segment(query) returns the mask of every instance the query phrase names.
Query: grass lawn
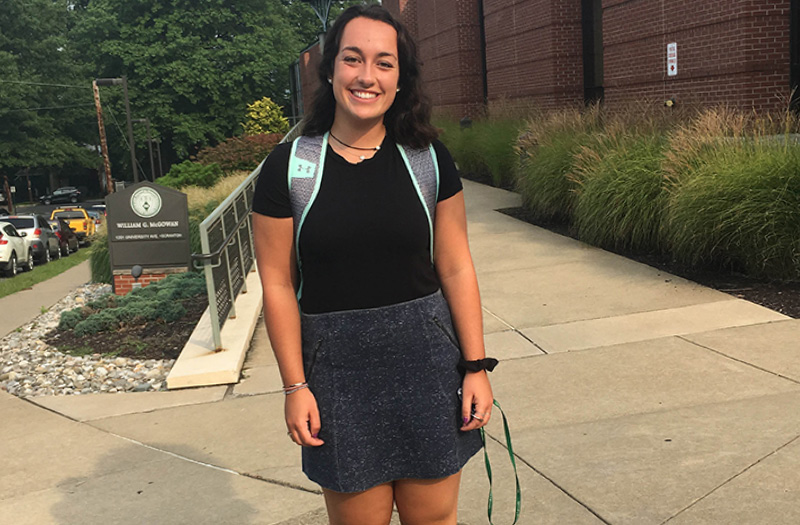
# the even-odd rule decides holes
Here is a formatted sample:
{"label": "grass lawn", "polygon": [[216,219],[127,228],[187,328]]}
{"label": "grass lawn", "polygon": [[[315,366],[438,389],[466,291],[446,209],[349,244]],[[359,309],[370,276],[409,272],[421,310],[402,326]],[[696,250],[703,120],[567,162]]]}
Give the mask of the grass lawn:
{"label": "grass lawn", "polygon": [[88,259],[91,251],[89,247],[85,247],[67,257],[60,258],[44,265],[35,266],[33,271],[26,271],[18,273],[14,278],[8,278],[8,277],[0,279],[0,298],[31,287],[36,284],[47,280],[75,266]]}

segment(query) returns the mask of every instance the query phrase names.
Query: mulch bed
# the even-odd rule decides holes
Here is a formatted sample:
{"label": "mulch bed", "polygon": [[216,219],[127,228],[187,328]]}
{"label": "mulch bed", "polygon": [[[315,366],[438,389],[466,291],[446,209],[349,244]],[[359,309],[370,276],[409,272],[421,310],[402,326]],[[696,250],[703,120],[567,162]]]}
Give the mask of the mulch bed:
{"label": "mulch bed", "polygon": [[180,320],[170,323],[158,321],[135,325],[126,325],[115,331],[99,333],[78,338],[72,330],[63,331],[54,330],[47,335],[45,342],[63,352],[77,355],[97,353],[144,360],[153,359],[176,359],[182,350],[207,306],[207,298],[201,295],[181,302],[188,312]]}
{"label": "mulch bed", "polygon": [[[682,265],[661,254],[645,254],[614,250],[609,250],[625,257],[648,265],[669,273],[748,301],[758,304],[793,318],[800,318],[800,282],[769,281],[746,276],[738,273],[712,270]],[[525,208],[508,208],[497,211],[543,228],[558,234],[578,239],[568,224],[537,221]]]}

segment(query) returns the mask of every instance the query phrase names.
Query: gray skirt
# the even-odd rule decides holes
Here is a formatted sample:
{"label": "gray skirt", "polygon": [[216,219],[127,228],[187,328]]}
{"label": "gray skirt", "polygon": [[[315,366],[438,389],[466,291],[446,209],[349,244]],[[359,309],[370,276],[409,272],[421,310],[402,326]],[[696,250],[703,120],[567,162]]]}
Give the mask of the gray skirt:
{"label": "gray skirt", "polygon": [[460,356],[448,306],[440,291],[428,296],[402,303],[378,308],[318,314],[301,314],[303,355],[306,379],[320,409],[322,446],[302,448],[303,470],[309,478],[324,488],[340,492],[357,492],[398,479],[436,479],[457,473],[482,446],[479,431],[461,432],[461,404],[458,394],[462,378],[456,367]]}

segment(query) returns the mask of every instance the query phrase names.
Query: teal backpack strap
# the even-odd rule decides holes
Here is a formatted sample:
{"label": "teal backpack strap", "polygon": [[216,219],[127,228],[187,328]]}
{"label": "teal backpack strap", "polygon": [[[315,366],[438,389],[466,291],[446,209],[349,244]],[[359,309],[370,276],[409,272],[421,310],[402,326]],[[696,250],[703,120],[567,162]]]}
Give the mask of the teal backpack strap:
{"label": "teal backpack strap", "polygon": [[300,136],[293,142],[287,176],[293,219],[296,256],[300,280],[297,296],[298,300],[301,298],[303,285],[302,266],[299,249],[299,238],[302,227],[309,210],[319,191],[325,159],[329,134],[327,133],[322,136],[309,137],[305,136]]}
{"label": "teal backpack strap", "polygon": [[432,264],[433,260],[435,211],[438,198],[439,186],[439,170],[437,157],[433,145],[429,145],[428,148],[416,149],[398,144],[398,148],[413,182],[418,195],[425,209],[429,225],[430,236],[430,251]]}

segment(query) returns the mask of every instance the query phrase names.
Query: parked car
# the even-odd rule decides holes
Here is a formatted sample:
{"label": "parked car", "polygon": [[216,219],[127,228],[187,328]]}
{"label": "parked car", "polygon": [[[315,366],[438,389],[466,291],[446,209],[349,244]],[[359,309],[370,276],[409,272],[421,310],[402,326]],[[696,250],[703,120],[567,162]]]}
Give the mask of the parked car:
{"label": "parked car", "polygon": [[74,208],[59,208],[52,211],[50,219],[60,218],[66,220],[77,236],[81,243],[87,243],[89,239],[95,234],[95,222],[88,214],[86,210],[82,208],[76,207]]}
{"label": "parked car", "polygon": [[95,232],[101,230],[103,223],[103,216],[100,212],[96,211],[89,209],[91,210],[87,210],[88,215],[94,220],[95,224]]}
{"label": "parked car", "polygon": [[31,251],[36,261],[41,264],[47,263],[52,259],[58,259],[61,254],[58,238],[45,217],[37,214],[30,214],[26,215],[13,215],[3,218],[3,221],[13,224],[18,232],[26,232],[26,244]]}
{"label": "parked car", "polygon": [[87,208],[88,211],[96,211],[100,213],[105,217],[107,214],[106,205],[104,204],[95,204],[97,205],[92,205]]}
{"label": "parked car", "polygon": [[74,187],[62,187],[55,190],[52,194],[48,194],[40,197],[39,200],[46,205],[53,203],[68,203],[66,202],[76,203],[80,200],[81,192]]}
{"label": "parked car", "polygon": [[33,270],[34,262],[32,253],[27,247],[25,241],[25,232],[21,233],[17,231],[13,224],[6,222],[0,221],[0,268],[6,276],[13,277],[18,273],[20,267],[24,267],[28,270]]}
{"label": "parked car", "polygon": [[59,239],[59,245],[62,256],[67,256],[72,252],[79,250],[79,241],[77,236],[74,231],[64,219],[55,218],[57,219],[50,220],[49,223]]}

